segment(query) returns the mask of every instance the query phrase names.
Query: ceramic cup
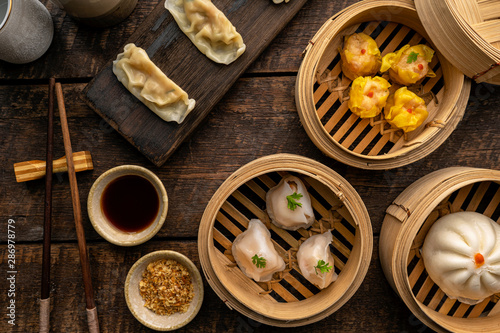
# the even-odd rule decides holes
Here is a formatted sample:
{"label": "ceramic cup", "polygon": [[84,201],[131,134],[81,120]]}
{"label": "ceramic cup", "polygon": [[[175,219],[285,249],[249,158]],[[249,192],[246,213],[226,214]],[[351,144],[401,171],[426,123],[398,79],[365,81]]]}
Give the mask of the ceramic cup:
{"label": "ceramic cup", "polygon": [[[123,246],[133,246],[141,244],[152,238],[161,228],[166,218],[168,207],[168,197],[163,184],[159,178],[151,171],[143,167],[132,165],[122,165],[109,170],[100,175],[91,188],[88,196],[87,207],[89,218],[95,230],[104,238],[108,241],[116,245]],[[146,179],[153,185],[158,195],[159,201],[159,205],[158,212],[153,222],[146,228],[138,232],[127,232],[117,229],[107,218],[102,209],[101,200],[104,190],[111,182],[120,177],[129,175],[136,175]]]}
{"label": "ceramic cup", "polygon": [[38,0],[0,0],[0,59],[11,63],[22,64],[36,60],[46,52],[52,41],[54,32],[52,19],[50,14],[44,5]]}
{"label": "ceramic cup", "polygon": [[137,0],[50,0],[56,4],[74,19],[90,26],[99,27],[105,27],[117,24],[129,16],[134,9],[137,3]]}

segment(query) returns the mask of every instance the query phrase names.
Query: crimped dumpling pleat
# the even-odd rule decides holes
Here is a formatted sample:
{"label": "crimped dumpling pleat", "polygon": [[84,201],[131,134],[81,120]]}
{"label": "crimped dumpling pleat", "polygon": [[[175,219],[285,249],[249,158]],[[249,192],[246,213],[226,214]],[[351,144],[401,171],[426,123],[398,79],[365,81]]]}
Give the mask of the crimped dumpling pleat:
{"label": "crimped dumpling pleat", "polygon": [[200,51],[213,61],[219,63],[228,65],[237,59],[245,51],[246,47],[241,36],[236,29],[223,13],[209,0],[165,0],[165,7],[173,16],[179,27]]}
{"label": "crimped dumpling pleat", "polygon": [[485,272],[485,273],[481,275],[481,283],[486,289],[488,293],[493,294],[500,290],[500,283],[499,276],[495,274],[493,274],[489,272]]}
{"label": "crimped dumpling pleat", "polygon": [[165,121],[175,121],[180,124],[194,107],[195,103],[194,99],[189,99],[187,93],[165,75],[149,58],[146,52],[132,43],[125,45],[124,52],[119,54],[113,64],[113,72],[119,81],[138,99]]}

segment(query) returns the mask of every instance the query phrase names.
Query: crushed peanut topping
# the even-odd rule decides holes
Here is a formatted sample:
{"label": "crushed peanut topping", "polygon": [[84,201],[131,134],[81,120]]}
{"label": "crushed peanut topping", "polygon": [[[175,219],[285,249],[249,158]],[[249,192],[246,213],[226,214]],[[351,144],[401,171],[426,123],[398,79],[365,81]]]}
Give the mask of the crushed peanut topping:
{"label": "crushed peanut topping", "polygon": [[176,312],[186,312],[194,296],[194,292],[190,274],[185,267],[174,260],[168,259],[161,259],[149,264],[142,275],[142,279],[139,284],[140,293],[145,302],[144,306],[159,315],[170,315]]}

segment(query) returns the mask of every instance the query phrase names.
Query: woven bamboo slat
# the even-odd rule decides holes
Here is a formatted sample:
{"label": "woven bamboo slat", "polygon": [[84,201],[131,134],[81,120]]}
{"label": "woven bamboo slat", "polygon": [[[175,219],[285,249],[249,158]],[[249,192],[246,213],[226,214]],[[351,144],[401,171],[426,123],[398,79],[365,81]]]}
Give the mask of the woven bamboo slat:
{"label": "woven bamboo slat", "polygon": [[[413,2],[409,0],[365,0],[350,6],[325,23],[312,39],[304,52],[305,56],[298,73],[296,84],[296,104],[301,121],[310,138],[325,154],[351,166],[367,169],[391,169],[412,163],[430,154],[447,139],[463,116],[470,91],[470,81],[465,79],[462,73],[438,52],[430,65],[437,74],[435,78],[426,78],[418,88],[420,94],[427,98],[429,116],[423,125],[404,136],[401,130],[393,129],[383,118],[361,119],[348,110],[346,95],[351,81],[341,73],[339,50],[344,36],[357,32],[367,33],[375,39],[383,55],[397,49],[406,44],[426,43],[435,49],[433,42],[428,36],[420,21]],[[395,83],[391,89],[397,89]]]}
{"label": "woven bamboo slat", "polygon": [[495,0],[444,0],[440,1],[430,0],[415,0],[416,7],[423,24],[433,41],[442,54],[467,76],[474,79],[479,83],[484,82],[495,84],[500,84],[500,2]]}
{"label": "woven bamboo slat", "polygon": [[420,251],[427,233],[434,222],[443,215],[459,211],[475,211],[490,217],[500,224],[500,171],[481,169],[456,167],[444,169],[431,173],[412,184],[396,198],[392,205],[388,207],[381,231],[379,253],[384,272],[390,284],[410,309],[420,320],[433,329],[440,332],[487,332],[498,331],[500,316],[499,296],[495,295],[476,305],[472,306],[447,297],[443,291],[431,280],[426,271],[424,263],[420,256]]}
{"label": "woven bamboo slat", "polygon": [[[200,259],[203,270],[211,287],[228,306],[257,321],[273,326],[290,327],[305,325],[318,321],[333,313],[349,300],[359,287],[367,271],[371,256],[373,237],[368,213],[360,197],[348,182],[332,170],[313,160],[292,154],[277,154],[258,159],[240,168],[221,185],[208,204],[201,220],[198,239]],[[273,282],[268,283],[258,283],[244,275],[235,263],[231,253],[232,241],[248,227],[248,221],[253,218],[259,218],[270,229],[274,246],[287,265],[284,273],[275,274]],[[302,228],[296,231],[288,231],[280,228],[271,223],[265,209],[265,194],[288,173],[300,177],[308,189],[315,214],[315,223],[307,230]],[[300,244],[310,236],[323,232],[332,228],[333,240],[330,250],[334,258],[335,271],[340,275],[328,288],[320,290],[303,277],[297,264],[295,254]]]}

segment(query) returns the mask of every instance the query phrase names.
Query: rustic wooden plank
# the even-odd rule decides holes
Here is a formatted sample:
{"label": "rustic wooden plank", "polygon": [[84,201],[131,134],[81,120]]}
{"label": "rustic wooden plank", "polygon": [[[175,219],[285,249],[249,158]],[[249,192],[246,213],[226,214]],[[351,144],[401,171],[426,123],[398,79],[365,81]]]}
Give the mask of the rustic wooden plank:
{"label": "rustic wooden plank", "polygon": [[[196,223],[200,220],[206,205],[217,189],[227,177],[241,166],[259,157],[276,153],[297,153],[320,161],[345,177],[358,191],[369,211],[375,233],[379,233],[385,210],[401,191],[416,180],[434,170],[457,165],[496,169],[500,164],[500,132],[500,113],[495,111],[500,107],[500,87],[474,84],[472,98],[465,116],[449,139],[431,155],[411,165],[387,171],[374,171],[351,168],[323,155],[314,145],[302,128],[296,111],[293,92],[295,81],[293,76],[267,78],[244,78],[239,80],[195,134],[181,147],[167,164],[161,168],[153,166],[78,98],[84,84],[63,85],[74,150],[90,150],[94,160],[94,170],[78,173],[82,209],[86,210],[86,198],[91,185],[100,174],[112,167],[124,164],[145,165],[162,179],[170,199],[167,221],[157,237],[195,237],[197,233]],[[21,230],[19,237],[27,241],[41,241],[43,214],[43,179],[18,185],[15,181],[13,163],[21,161],[44,158],[46,122],[47,88],[41,85],[22,85],[18,86],[0,86],[0,148],[2,175],[0,185],[6,195],[0,196],[0,228],[10,216],[19,221]],[[66,175],[56,175],[54,187],[54,241],[76,240],[72,224],[71,202],[67,196],[69,189]],[[64,155],[58,117],[55,121],[55,157]],[[91,226],[84,213],[85,232],[89,240],[101,239]]]}
{"label": "rustic wooden plank", "polygon": [[[53,17],[55,33],[53,42],[46,54],[32,63],[24,65],[14,65],[0,61],[0,79],[35,79],[48,78],[54,75],[59,78],[92,78],[104,68],[108,61],[116,56],[122,46],[159,3],[164,1],[154,0],[140,0],[131,15],[122,22],[112,27],[99,29],[88,27],[75,21],[49,0],[41,0]],[[276,72],[292,72],[297,71],[302,59],[300,55],[317,30],[332,16],[345,7],[358,1],[354,0],[333,1],[329,0],[309,0],[300,12],[286,27],[248,70],[251,73]],[[270,0],[258,0],[264,2]],[[285,6],[290,4],[276,5]]]}
{"label": "rustic wooden plank", "polygon": [[[197,227],[207,203],[223,181],[240,166],[259,157],[279,152],[296,153],[315,159],[331,167],[347,179],[359,193],[366,205],[371,217],[375,239],[373,256],[368,274],[360,289],[349,302],[333,315],[318,323],[295,329],[294,332],[426,332],[430,331],[414,317],[385,281],[378,258],[378,236],[385,209],[403,189],[420,177],[434,170],[457,165],[499,169],[500,161],[500,143],[498,129],[500,125],[500,87],[474,83],[465,116],[449,139],[431,155],[411,165],[388,171],[361,170],[343,165],[323,155],[309,139],[299,123],[294,101],[295,74],[301,62],[300,54],[319,27],[337,11],[356,1],[309,0],[293,19],[221,100],[198,129],[161,168],[153,166],[80,99],[81,91],[88,81],[105,67],[160,1],[156,0],[140,0],[132,16],[120,24],[109,29],[92,29],[76,23],[48,0],[40,0],[49,8],[55,23],[54,42],[46,55],[29,65],[13,65],[0,61],[0,165],[2,172],[0,179],[0,229],[5,230],[9,218],[16,219],[16,230],[18,274],[16,283],[17,325],[12,327],[4,320],[0,321],[0,332],[33,332],[38,330],[38,304],[41,263],[41,244],[43,213],[43,180],[19,184],[15,183],[12,163],[32,159],[43,159],[46,124],[47,89],[40,80],[53,76],[65,78],[63,86],[66,100],[74,150],[90,150],[95,160],[95,170],[78,174],[83,211],[86,206],[85,198],[93,182],[101,173],[114,166],[125,164],[143,165],[155,172],[165,184],[171,202],[166,223],[157,236],[145,244],[131,248],[122,248],[103,242],[84,215],[85,232],[90,245],[90,254],[102,332],[151,332],[136,321],[126,308],[122,286],[129,267],[141,256],[157,249],[176,249],[192,258],[199,267],[196,241]],[[82,332],[87,330],[83,292],[69,196],[68,180],[65,175],[56,175],[54,188],[53,275],[52,293],[56,296],[52,314],[53,331]],[[228,309],[206,283],[206,298],[200,314],[192,323],[180,331],[193,332],[276,332],[275,328],[262,325]],[[0,236],[0,263],[6,263],[6,236]],[[55,155],[63,156],[62,140],[55,140]],[[0,289],[7,290],[7,281],[1,278]],[[60,138],[58,119],[55,124],[56,138]],[[5,304],[7,293],[0,295],[0,303]],[[436,297],[436,307],[442,298]]]}
{"label": "rustic wooden plank", "polygon": [[318,29],[328,20],[342,9],[359,1],[356,0],[344,0],[340,1],[322,0],[309,0],[293,20],[284,29],[258,59],[247,71],[251,73],[258,73],[271,71],[284,73],[297,71],[300,65],[302,58],[300,56]]}
{"label": "rustic wooden plank", "polygon": [[59,78],[91,78],[114,56],[125,40],[129,37],[151,12],[160,0],[139,0],[135,9],[129,17],[115,26],[107,28],[92,28],[77,22],[69,16],[54,3],[49,0],[40,0],[48,9],[53,19],[54,25],[54,35],[52,44],[43,56],[31,63],[23,65],[13,65],[0,60],[0,79],[47,79],[52,76]]}
{"label": "rustic wooden plank", "polygon": [[193,132],[237,79],[268,45],[308,0],[295,0],[284,6],[277,6],[269,1],[255,2],[223,0],[213,0],[214,5],[224,13],[242,36],[247,50],[235,61],[229,65],[217,64],[198,51],[194,45],[179,28],[172,16],[164,7],[163,1],[158,5],[139,28],[127,41],[145,49],[152,61],[171,79],[187,92],[190,98],[196,99],[196,106],[181,124],[174,122],[166,122],[155,114],[129,92],[116,78],[112,71],[111,61],[90,83],[83,92],[83,97],[87,103],[127,140],[157,166],[161,166],[187,137]]}
{"label": "rustic wooden plank", "polygon": [[[144,255],[157,250],[173,249],[186,255],[200,268],[196,241],[157,241],[153,240],[139,246],[128,248],[118,247],[105,242],[89,243],[89,251],[101,332],[153,332],[140,324],[128,310],[123,293],[123,287],[128,271],[135,261]],[[425,326],[417,321],[404,304],[385,282],[376,250],[368,274],[360,289],[349,302],[331,316],[317,323],[293,329],[296,333],[317,332],[402,332],[425,332]],[[58,332],[86,332],[87,328],[84,299],[76,243],[53,244],[52,251],[52,287],[51,330]],[[16,326],[12,327],[4,320],[0,320],[0,331],[16,333],[34,332],[38,331],[38,314],[39,280],[41,273],[41,244],[18,244],[16,248],[17,252],[16,299]],[[179,332],[268,332],[285,331],[250,320],[237,312],[229,310],[213,291],[204,278],[205,298],[201,309],[196,318]],[[0,263],[4,268],[7,257],[6,246],[0,245]],[[4,291],[8,289],[7,279],[0,279],[0,286]],[[6,292],[0,298],[5,305]],[[378,248],[377,237],[374,245]]]}

